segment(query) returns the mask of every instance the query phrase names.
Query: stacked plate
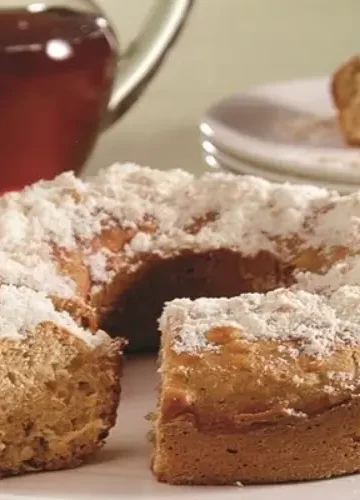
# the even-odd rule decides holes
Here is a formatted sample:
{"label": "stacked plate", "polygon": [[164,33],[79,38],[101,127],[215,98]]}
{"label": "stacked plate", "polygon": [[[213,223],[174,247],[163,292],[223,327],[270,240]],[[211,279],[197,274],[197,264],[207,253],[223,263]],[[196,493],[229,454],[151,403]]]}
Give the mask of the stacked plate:
{"label": "stacked plate", "polygon": [[203,152],[207,164],[213,168],[219,168],[242,174],[256,175],[277,182],[287,182],[319,185],[345,193],[360,189],[360,149],[347,147],[343,141],[339,133],[329,91],[329,79],[325,77],[264,85],[244,93],[240,93],[223,99],[210,107],[201,121],[200,127]]}

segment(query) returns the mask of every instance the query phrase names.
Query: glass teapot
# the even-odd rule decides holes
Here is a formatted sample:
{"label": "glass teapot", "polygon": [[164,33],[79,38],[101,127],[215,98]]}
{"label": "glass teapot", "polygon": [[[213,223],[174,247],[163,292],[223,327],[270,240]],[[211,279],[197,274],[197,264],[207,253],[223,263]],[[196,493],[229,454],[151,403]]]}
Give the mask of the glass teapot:
{"label": "glass teapot", "polygon": [[143,30],[125,52],[120,53],[117,39],[111,24],[97,4],[90,0],[0,0],[0,192],[20,188],[29,183],[42,178],[48,179],[65,170],[79,171],[88,157],[100,132],[105,130],[127,111],[138,98],[159,67],[184,24],[194,0],[158,0]]}

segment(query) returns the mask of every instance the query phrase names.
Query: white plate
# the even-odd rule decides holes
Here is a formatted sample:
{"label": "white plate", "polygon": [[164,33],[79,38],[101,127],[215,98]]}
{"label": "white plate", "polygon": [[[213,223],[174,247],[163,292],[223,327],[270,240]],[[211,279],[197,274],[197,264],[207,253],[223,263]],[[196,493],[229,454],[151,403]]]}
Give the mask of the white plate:
{"label": "white plate", "polygon": [[254,163],[244,160],[240,160],[228,150],[224,151],[219,145],[209,141],[205,136],[202,140],[202,145],[205,162],[212,168],[225,170],[237,174],[256,176],[264,178],[272,182],[280,183],[287,182],[294,184],[311,184],[320,187],[325,187],[330,190],[335,190],[343,194],[348,194],[357,190],[360,186],[350,183],[328,180],[324,181],[323,179],[314,177],[310,179],[296,174],[296,172],[290,172],[286,174],[271,165],[263,165],[259,163]]}
{"label": "white plate", "polygon": [[144,415],[155,408],[155,388],[157,383],[156,362],[154,358],[128,359],[123,380],[124,390],[119,412],[118,424],[112,433],[107,445],[91,463],[74,470],[25,476],[1,481],[0,488],[0,500],[92,500],[96,499],[107,500],[170,500],[174,499],[189,500],[268,500],[274,498],[279,500],[318,500],[323,497],[329,500],[358,500],[360,495],[360,476],[352,476],[326,481],[275,486],[217,487],[187,487],[171,486],[157,483],[149,471],[149,459],[151,448],[145,437],[150,425],[144,420]]}
{"label": "white plate", "polygon": [[225,98],[211,106],[201,121],[200,128],[203,135],[211,142],[241,161],[256,164],[261,167],[264,172],[268,169],[275,170],[284,178],[289,175],[334,184],[339,182],[356,186],[360,186],[360,149],[346,146],[338,131],[333,107],[330,98],[328,76],[263,85],[247,92],[239,93]]}

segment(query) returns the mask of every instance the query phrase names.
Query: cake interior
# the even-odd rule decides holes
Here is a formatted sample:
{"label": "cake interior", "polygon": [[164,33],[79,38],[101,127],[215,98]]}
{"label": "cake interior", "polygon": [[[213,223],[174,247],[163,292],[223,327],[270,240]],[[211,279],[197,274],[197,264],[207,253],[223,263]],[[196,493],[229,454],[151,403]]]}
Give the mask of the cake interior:
{"label": "cake interior", "polygon": [[121,282],[116,285],[122,292],[113,295],[120,297],[117,303],[113,304],[109,312],[103,311],[101,328],[113,335],[121,335],[129,340],[128,352],[136,352],[156,351],[159,346],[158,320],[160,316],[165,302],[184,297],[192,299],[203,297],[231,297],[245,293],[270,291],[281,286],[288,286],[293,283],[293,267],[281,261],[269,252],[261,251],[253,256],[244,257],[237,252],[227,249],[199,253],[185,252],[167,259],[152,256],[143,264],[134,277],[126,283]]}

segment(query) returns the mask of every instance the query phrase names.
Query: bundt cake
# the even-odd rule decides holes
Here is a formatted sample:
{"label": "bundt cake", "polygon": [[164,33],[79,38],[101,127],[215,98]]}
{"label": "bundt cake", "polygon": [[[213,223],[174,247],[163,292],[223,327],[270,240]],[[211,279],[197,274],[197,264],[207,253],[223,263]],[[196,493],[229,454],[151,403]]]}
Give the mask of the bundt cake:
{"label": "bundt cake", "polygon": [[76,465],[101,444],[114,421],[120,390],[119,377],[124,336],[133,350],[156,349],[160,341],[156,325],[165,301],[169,302],[162,317],[161,382],[159,405],[154,421],[155,447],[153,469],[158,479],[175,483],[218,483],[276,481],[322,477],[352,472],[360,468],[360,451],[357,425],[358,363],[358,303],[360,279],[359,249],[360,193],[344,196],[315,187],[272,184],[264,180],[211,172],[197,179],[182,169],[164,172],[129,164],[112,166],[85,183],[68,173],[0,197],[0,340],[4,386],[1,406],[0,469],[2,475]]}
{"label": "bundt cake", "polygon": [[341,236],[333,243],[332,218],[339,210],[331,205],[333,197],[325,190],[308,187],[272,185],[265,181],[253,178],[240,178],[224,174],[209,174],[197,179],[183,170],[163,172],[131,165],[113,165],[86,183],[67,172],[52,181],[42,181],[19,192],[10,193],[0,198],[0,282],[44,292],[51,297],[75,298],[96,309],[100,327],[106,331],[130,339],[129,348],[136,350],[155,350],[158,345],[157,320],[161,313],[164,302],[179,297],[209,297],[234,296],[244,292],[266,291],[292,282],[292,267],[318,264],[305,248],[308,237],[302,230],[302,225],[309,222],[317,205],[322,209],[323,231],[316,233],[317,241],[312,241],[314,248],[330,248],[343,243]]}
{"label": "bundt cake", "polygon": [[340,131],[346,143],[355,146],[360,146],[360,56],[357,55],[352,57],[340,66],[335,72],[332,77],[331,86],[331,91],[333,100],[338,112],[338,122]]}

